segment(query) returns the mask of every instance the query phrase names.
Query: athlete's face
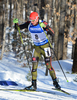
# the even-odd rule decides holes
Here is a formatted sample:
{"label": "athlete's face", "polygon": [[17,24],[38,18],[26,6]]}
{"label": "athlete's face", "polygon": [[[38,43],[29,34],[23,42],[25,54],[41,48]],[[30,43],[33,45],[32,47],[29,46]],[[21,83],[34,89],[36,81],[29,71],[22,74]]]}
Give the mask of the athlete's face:
{"label": "athlete's face", "polygon": [[35,25],[37,24],[39,19],[38,18],[34,20],[31,20],[31,22],[34,26]]}

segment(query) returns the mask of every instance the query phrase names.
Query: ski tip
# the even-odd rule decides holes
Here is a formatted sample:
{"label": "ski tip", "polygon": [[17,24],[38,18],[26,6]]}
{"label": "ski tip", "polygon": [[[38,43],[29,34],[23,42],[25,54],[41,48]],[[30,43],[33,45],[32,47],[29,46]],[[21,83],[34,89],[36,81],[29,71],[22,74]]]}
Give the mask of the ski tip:
{"label": "ski tip", "polygon": [[68,79],[67,82],[69,82]]}

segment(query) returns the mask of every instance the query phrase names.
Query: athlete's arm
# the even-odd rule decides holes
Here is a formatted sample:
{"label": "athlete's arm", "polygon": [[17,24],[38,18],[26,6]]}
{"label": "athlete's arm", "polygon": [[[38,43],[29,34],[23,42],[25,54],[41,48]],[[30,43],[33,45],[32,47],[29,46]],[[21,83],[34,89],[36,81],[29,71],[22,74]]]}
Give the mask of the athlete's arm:
{"label": "athlete's arm", "polygon": [[[27,28],[28,30],[28,26],[30,23],[30,21],[28,21],[24,23],[19,25],[20,29],[22,29]],[[15,30],[16,28],[16,23],[15,25]]]}
{"label": "athlete's arm", "polygon": [[47,27],[43,29],[47,31],[47,34],[49,34],[53,36],[54,36],[54,32],[48,24],[47,22],[43,21],[43,22],[46,26]]}

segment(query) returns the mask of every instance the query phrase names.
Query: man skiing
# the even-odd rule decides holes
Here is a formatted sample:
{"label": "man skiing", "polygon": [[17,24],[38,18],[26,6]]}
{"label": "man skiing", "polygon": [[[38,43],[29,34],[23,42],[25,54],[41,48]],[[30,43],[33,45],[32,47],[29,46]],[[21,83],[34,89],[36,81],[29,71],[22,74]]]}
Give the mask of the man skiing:
{"label": "man skiing", "polygon": [[37,88],[37,70],[38,62],[42,54],[44,57],[46,66],[49,70],[50,75],[53,81],[53,86],[54,84],[55,88],[59,89],[61,88],[57,81],[56,75],[54,69],[51,64],[51,55],[49,42],[47,37],[46,34],[50,34],[50,35],[54,36],[54,32],[50,27],[45,21],[41,22],[39,22],[39,16],[37,12],[32,12],[29,17],[30,21],[28,21],[23,24],[19,25],[20,29],[28,28],[31,34],[31,36],[33,40],[34,46],[35,48],[33,49],[32,64],[32,82],[31,86],[26,87],[25,89],[28,90],[36,90]]}

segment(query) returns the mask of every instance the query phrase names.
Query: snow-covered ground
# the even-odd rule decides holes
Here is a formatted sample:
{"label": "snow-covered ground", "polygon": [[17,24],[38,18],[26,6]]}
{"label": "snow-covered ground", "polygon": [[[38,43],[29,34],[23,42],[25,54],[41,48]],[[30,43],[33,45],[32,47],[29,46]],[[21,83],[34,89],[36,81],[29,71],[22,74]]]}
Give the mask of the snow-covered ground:
{"label": "snow-covered ground", "polygon": [[[59,84],[61,85],[62,89],[63,89],[70,93],[72,95],[68,95],[54,90],[52,90],[53,86],[53,83],[51,78],[49,74],[47,75],[49,76],[45,76],[45,72],[46,68],[44,64],[42,67],[39,63],[38,68],[37,85],[37,90],[42,92],[24,92],[10,91],[6,91],[0,90],[0,100],[28,100],[26,99],[31,100],[69,100],[67,99],[72,100],[77,100],[77,82],[73,81],[76,79],[77,75],[77,74],[73,74],[71,73],[72,68],[73,60],[69,59],[71,60],[61,60],[60,63],[62,67],[69,82],[67,82],[60,68],[60,66],[59,66],[57,61],[53,61],[52,64],[55,70],[57,77],[58,79],[59,77]],[[22,67],[23,62],[21,63],[17,62],[17,59],[16,59],[14,54],[12,53],[5,53],[3,58],[4,59],[0,60],[0,81],[5,81],[3,80],[9,81],[13,81],[17,83],[19,85],[17,86],[11,86],[13,85],[8,86],[4,86],[0,85],[0,89],[6,88],[6,89],[8,88],[13,89],[11,88],[18,89],[25,88],[27,86],[31,85],[31,82],[27,80],[28,72],[29,74],[30,70],[28,67]],[[42,91],[47,92],[45,91],[50,92],[52,93],[43,93]]]}

